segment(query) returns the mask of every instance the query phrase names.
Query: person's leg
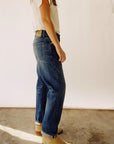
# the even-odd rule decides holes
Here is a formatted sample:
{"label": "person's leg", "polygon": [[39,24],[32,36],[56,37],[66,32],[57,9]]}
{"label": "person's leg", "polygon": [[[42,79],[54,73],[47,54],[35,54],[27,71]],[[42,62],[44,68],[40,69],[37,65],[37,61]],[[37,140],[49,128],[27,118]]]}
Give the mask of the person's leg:
{"label": "person's leg", "polygon": [[[48,137],[52,137],[57,135],[58,124],[59,124],[61,116],[63,105],[65,95],[65,91],[66,85],[65,81],[62,67],[62,63],[59,61],[59,57],[53,44],[51,44],[50,40],[47,36],[45,37],[37,37],[35,34],[35,38],[33,44],[33,45],[35,56],[37,60],[38,64],[38,69],[41,79],[48,88],[47,99],[46,104],[45,111],[42,124],[42,134]],[[60,40],[59,36],[58,39],[59,40]]]}
{"label": "person's leg", "polygon": [[[58,57],[56,57],[54,57],[55,53],[56,55],[57,56],[56,50],[54,50],[54,47],[50,47],[50,45],[49,43],[45,43],[41,45],[42,49],[42,56],[40,60],[39,58],[39,72],[44,83],[45,83],[49,90],[48,89],[47,98],[45,112],[42,124],[42,130],[41,132],[42,134],[50,137],[51,136],[56,136],[57,134],[58,125],[60,121],[63,105],[65,93],[65,81],[62,67],[62,63],[58,61]],[[41,57],[41,54],[39,50],[39,54]]]}
{"label": "person's leg", "polygon": [[[37,77],[36,88],[36,105],[35,120],[35,124],[41,125],[42,123],[43,118],[45,110],[46,100],[48,89],[44,82],[43,82],[39,72],[39,67],[38,69],[39,65],[39,59],[43,53],[42,54],[41,47],[40,42],[42,38],[37,37],[35,32],[35,35],[33,43],[33,50],[36,60],[37,63],[36,68],[38,79]],[[41,53],[39,53],[40,51]]]}
{"label": "person's leg", "polygon": [[[46,81],[47,85],[49,88],[49,90],[47,94],[47,100],[46,104],[45,113],[42,124],[42,131],[41,131],[43,135],[48,136],[50,135],[53,136],[57,135],[58,124],[59,124],[61,116],[63,105],[65,94],[65,82],[62,70],[62,65],[60,62],[57,66],[56,63],[54,65],[54,61],[50,64],[48,63],[49,64],[43,63],[42,64],[41,71],[43,74],[42,78],[43,76],[44,81]],[[45,72],[43,69],[45,66]],[[51,64],[53,63],[53,64],[52,66]]]}
{"label": "person's leg", "polygon": [[38,77],[36,87],[36,106],[35,121],[36,124],[41,124],[42,123],[45,111],[46,100],[48,89],[47,87],[42,80],[38,70],[38,63],[37,66],[37,73]]}

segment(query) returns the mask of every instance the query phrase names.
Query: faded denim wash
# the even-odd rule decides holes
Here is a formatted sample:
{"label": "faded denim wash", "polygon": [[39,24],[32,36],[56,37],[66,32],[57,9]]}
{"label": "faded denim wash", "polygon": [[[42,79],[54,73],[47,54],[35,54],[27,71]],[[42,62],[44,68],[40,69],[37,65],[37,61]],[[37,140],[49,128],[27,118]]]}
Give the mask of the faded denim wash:
{"label": "faded denim wash", "polygon": [[[45,30],[42,30],[40,34],[40,32],[35,31],[35,36],[33,42],[33,49],[37,63],[36,69],[38,78],[37,80],[36,87],[36,105],[35,122],[41,124],[42,126],[42,130],[41,132],[42,134],[47,136],[48,137],[53,137],[53,138],[57,136],[58,125],[60,121],[61,117],[64,100],[65,96],[66,84],[62,66],[62,64],[59,60],[59,56],[56,51],[56,49],[50,38]],[[56,33],[57,37],[60,43],[60,34]]]}

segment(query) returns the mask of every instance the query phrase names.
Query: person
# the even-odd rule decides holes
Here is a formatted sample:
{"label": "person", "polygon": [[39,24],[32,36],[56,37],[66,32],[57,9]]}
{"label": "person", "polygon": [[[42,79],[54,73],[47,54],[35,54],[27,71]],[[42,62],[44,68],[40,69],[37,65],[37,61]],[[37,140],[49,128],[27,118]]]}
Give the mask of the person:
{"label": "person", "polygon": [[36,85],[36,103],[35,124],[35,131],[36,135],[42,136],[42,138],[43,144],[65,144],[66,142],[61,138],[58,135],[62,133],[63,129],[59,127],[58,126],[61,118],[63,105],[65,96],[66,87],[66,83],[64,74],[62,64],[66,59],[66,55],[62,48],[61,49],[60,40],[60,32],[59,19],[57,5],[56,0],[30,0],[31,4],[33,13],[34,21],[33,26],[35,33],[34,39],[33,42],[33,49],[34,53],[37,63],[36,69],[38,77]]}

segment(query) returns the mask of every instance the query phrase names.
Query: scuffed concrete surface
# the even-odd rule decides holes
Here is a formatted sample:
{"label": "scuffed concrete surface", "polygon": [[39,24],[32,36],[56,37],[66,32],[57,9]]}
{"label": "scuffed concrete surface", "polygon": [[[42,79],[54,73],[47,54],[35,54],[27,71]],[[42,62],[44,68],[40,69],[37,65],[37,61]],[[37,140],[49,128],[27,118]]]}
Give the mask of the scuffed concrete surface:
{"label": "scuffed concrete surface", "polygon": [[[64,132],[59,136],[62,138],[67,141],[72,143],[73,144],[114,144],[114,111],[102,110],[86,110],[80,109],[82,110],[76,109],[78,110],[63,110],[61,119],[60,124],[59,126],[63,128]],[[34,130],[35,112],[35,108],[26,108],[28,109],[20,108],[1,108],[0,111],[0,125],[2,126],[6,126],[15,130],[19,130],[28,134],[36,135],[35,134]],[[12,136],[11,134],[0,129],[0,144],[38,144],[38,142],[34,142],[22,139],[18,138],[20,137]]]}

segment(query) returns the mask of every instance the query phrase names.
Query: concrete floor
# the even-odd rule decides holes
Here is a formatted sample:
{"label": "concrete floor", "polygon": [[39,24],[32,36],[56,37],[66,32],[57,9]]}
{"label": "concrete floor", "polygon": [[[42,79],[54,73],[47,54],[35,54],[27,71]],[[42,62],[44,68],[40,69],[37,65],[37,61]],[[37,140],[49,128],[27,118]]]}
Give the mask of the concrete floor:
{"label": "concrete floor", "polygon": [[[82,110],[76,109],[78,110],[63,110],[60,125],[64,130],[64,133],[59,136],[68,142],[69,142],[73,144],[114,144],[114,111],[102,110]],[[41,139],[41,137],[35,136],[34,127],[35,108],[26,108],[28,109],[20,108],[0,108],[0,144],[39,144]]]}

